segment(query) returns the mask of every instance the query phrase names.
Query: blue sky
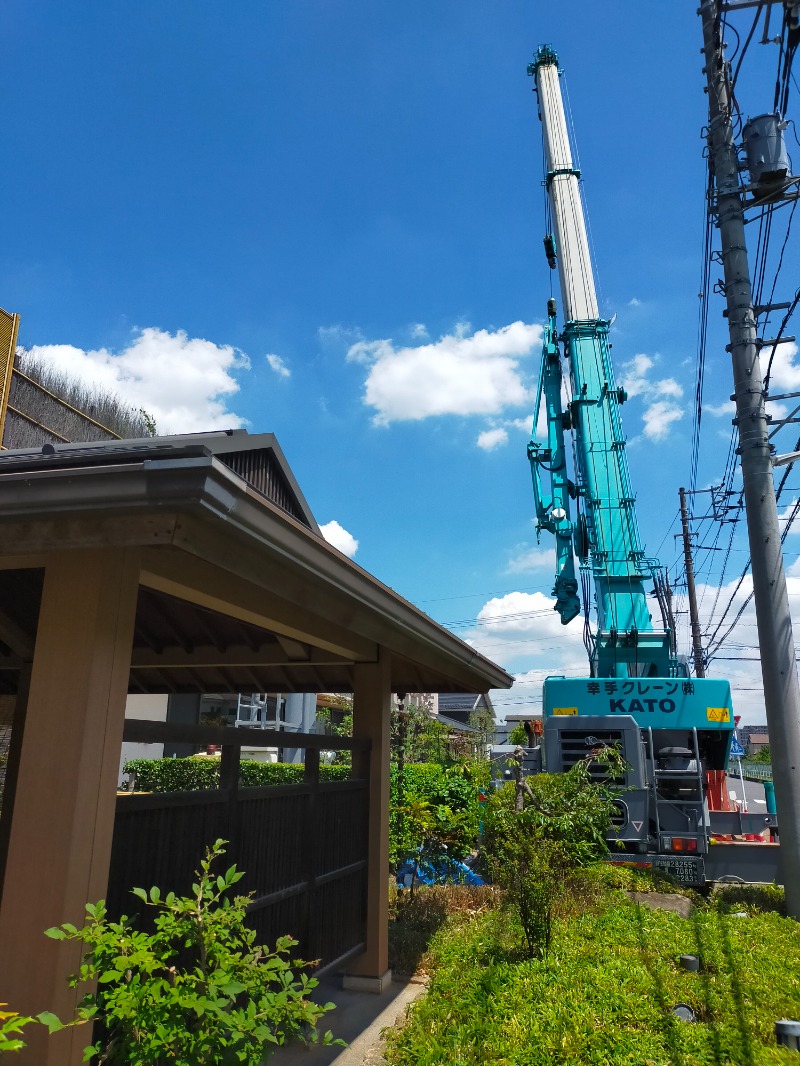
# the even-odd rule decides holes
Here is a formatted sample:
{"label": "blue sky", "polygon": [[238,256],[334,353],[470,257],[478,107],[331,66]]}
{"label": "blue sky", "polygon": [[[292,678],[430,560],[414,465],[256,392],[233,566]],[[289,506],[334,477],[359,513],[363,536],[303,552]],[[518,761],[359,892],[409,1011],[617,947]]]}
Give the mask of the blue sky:
{"label": "blue sky", "polygon": [[[276,434],[320,524],[339,523],[339,541],[361,565],[518,675],[521,683],[497,698],[498,712],[537,710],[543,674],[584,670],[579,621],[562,631],[550,607],[552,544],[536,545],[526,449],[539,359],[539,335],[552,279],[542,251],[544,226],[540,127],[526,67],[537,44],[549,41],[560,55],[582,169],[603,314],[616,314],[613,356],[632,397],[623,414],[643,533],[649,553],[674,562],[678,486],[689,483],[705,182],[700,131],[706,120],[697,5],[648,2],[409,0],[402,4],[361,0],[171,0],[167,3],[5,1],[3,217],[0,304],[22,314],[21,343],[150,409],[163,432],[241,425]],[[719,296],[711,306],[698,488],[720,479],[730,442],[731,386]],[[743,113],[771,109],[776,50],[753,43],[743,65],[739,96]],[[745,720],[762,719],[757,664],[719,660],[712,671],[731,675]],[[710,612],[724,551],[699,555],[704,612]],[[747,559],[746,546],[737,527],[717,617]],[[730,642],[734,658],[754,656],[755,630],[747,608]],[[792,298],[798,258],[790,243],[775,299]],[[793,346],[786,346],[774,384],[799,387]],[[699,523],[700,542],[714,543],[721,527]],[[744,39],[751,16],[732,19]],[[773,266],[784,231],[773,238]],[[787,564],[798,555],[787,538]]]}

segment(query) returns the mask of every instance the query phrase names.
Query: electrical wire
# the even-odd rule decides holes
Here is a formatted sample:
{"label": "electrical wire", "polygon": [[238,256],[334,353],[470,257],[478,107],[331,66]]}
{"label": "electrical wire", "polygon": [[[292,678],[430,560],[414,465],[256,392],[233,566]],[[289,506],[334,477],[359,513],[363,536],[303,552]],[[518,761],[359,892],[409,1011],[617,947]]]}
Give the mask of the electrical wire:
{"label": "electrical wire", "polygon": [[709,308],[711,254],[713,238],[713,223],[711,213],[709,209],[713,192],[713,174],[709,158],[708,165],[704,212],[704,229],[698,326],[695,396],[695,409],[693,421],[690,460],[690,491],[695,492],[697,485],[701,425]]}
{"label": "electrical wire", "polygon": [[[751,41],[762,12],[763,6],[763,2],[759,2],[751,27],[741,51],[737,65],[730,82],[730,88],[732,92],[735,88],[739,73],[746,53]],[[737,38],[737,49],[731,57],[731,62],[736,56],[739,46],[739,39],[738,34],[732,26],[723,22],[723,26],[733,30]]]}
{"label": "electrical wire", "polygon": [[785,329],[800,300],[800,289],[798,289],[782,321],[773,345],[768,362],[767,369],[763,379],[763,387],[765,392],[768,392],[771,376],[772,366],[779,343]]}

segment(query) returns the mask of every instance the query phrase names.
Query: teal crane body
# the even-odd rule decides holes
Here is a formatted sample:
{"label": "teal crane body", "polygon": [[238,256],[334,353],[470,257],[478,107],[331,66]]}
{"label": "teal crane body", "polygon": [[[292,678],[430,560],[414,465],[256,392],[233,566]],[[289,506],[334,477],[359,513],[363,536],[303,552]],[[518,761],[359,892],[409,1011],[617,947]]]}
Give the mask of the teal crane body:
{"label": "teal crane body", "polygon": [[[616,385],[609,343],[609,321],[599,316],[579,186],[580,173],[573,164],[559,81],[558,56],[550,46],[539,47],[527,72],[534,77],[543,129],[546,163],[545,182],[555,231],[544,238],[545,252],[551,269],[558,269],[565,322],[559,332],[556,301],[549,299],[531,441],[528,446],[539,537],[543,530],[554,534],[556,544],[555,609],[565,625],[581,612],[575,564],[594,587],[598,632],[589,642],[590,677],[586,679],[548,679],[545,685],[545,714],[601,714],[597,700],[610,696],[605,686],[596,688],[592,679],[650,679],[654,685],[669,678],[670,693],[665,704],[634,703],[629,713],[663,723],[690,722],[697,728],[733,730],[730,690],[727,682],[689,679],[686,667],[675,654],[674,624],[660,596],[660,625],[654,625],[649,592],[658,590],[662,572],[657,560],[646,556],[638,526],[635,495],[631,485],[620,408],[627,398],[624,390]],[[674,679],[682,679],[678,700],[672,710]],[[572,478],[568,466],[568,440],[572,440]]]}

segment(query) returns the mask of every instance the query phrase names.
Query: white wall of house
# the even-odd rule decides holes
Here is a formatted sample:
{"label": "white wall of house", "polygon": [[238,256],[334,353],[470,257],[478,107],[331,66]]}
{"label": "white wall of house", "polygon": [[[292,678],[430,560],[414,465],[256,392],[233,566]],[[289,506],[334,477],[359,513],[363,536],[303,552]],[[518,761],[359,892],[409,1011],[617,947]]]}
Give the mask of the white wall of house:
{"label": "white wall of house", "polygon": [[[133,694],[128,696],[126,705],[125,718],[134,719],[166,722],[167,717],[168,695]],[[120,784],[124,779],[122,768],[125,762],[130,759],[139,758],[157,759],[163,757],[164,744],[151,744],[129,743],[124,742],[121,747],[119,778]]]}

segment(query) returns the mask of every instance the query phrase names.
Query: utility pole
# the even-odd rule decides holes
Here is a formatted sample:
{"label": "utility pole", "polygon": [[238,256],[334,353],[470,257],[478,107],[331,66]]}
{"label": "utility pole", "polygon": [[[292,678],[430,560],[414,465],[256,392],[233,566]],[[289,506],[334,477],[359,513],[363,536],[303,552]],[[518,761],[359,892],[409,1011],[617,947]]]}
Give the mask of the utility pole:
{"label": "utility pole", "polygon": [[721,45],[719,0],[702,0],[699,12],[702,21],[709,110],[708,141],[716,197],[709,205],[720,231],[732,364],[744,492],[766,710],[773,759],[772,763],[780,833],[782,870],[788,914],[800,919],[800,693],[774,489],[771,457],[744,228],[744,210],[739,186],[737,150],[734,139],[729,93],[729,71]]}
{"label": "utility pole", "polygon": [[695,673],[698,678],[706,677],[701,635],[701,630],[698,611],[688,515],[685,490],[682,486],[679,490],[682,528],[689,608]]}

